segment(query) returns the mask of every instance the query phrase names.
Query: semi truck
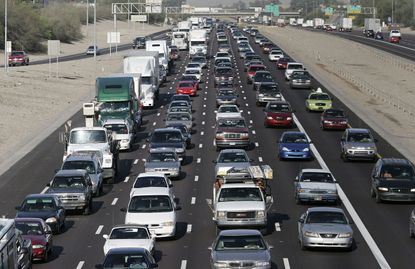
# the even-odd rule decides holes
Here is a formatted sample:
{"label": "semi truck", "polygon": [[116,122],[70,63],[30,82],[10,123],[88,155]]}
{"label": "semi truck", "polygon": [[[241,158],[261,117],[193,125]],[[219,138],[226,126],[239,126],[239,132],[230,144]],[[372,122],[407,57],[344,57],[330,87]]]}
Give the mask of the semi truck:
{"label": "semi truck", "polygon": [[140,96],[141,103],[144,108],[149,107],[153,107],[155,100],[158,96],[159,88],[160,84],[159,77],[159,69],[158,52],[154,51],[138,51],[131,54],[124,56],[123,65],[124,63],[124,73],[132,73],[134,74],[139,73],[141,76],[141,91]]}
{"label": "semi truck", "polygon": [[322,29],[324,24],[324,19],[320,18],[315,18],[313,19],[314,29]]}
{"label": "semi truck", "polygon": [[178,21],[178,25],[177,27],[179,32],[187,32],[187,33],[191,30],[192,26],[192,23],[189,21],[180,21],[179,23]]}
{"label": "semi truck", "polygon": [[381,28],[380,19],[372,18],[365,18],[364,23],[364,27],[363,34],[368,37],[374,37],[374,36],[377,32],[381,32]]}
{"label": "semi truck", "polygon": [[187,50],[188,48],[188,32],[184,32],[178,31],[172,33],[172,45],[176,45],[179,50]]}
{"label": "semi truck", "polygon": [[198,29],[196,30],[191,30],[189,33],[189,53],[191,57],[199,51],[206,55],[207,53],[207,31],[203,29]]}
{"label": "semi truck", "polygon": [[146,51],[154,51],[158,52],[158,55],[159,65],[163,65],[166,70],[169,71],[170,65],[169,53],[166,40],[152,40],[150,41],[146,41]]}
{"label": "semi truck", "polygon": [[346,31],[351,32],[352,30],[352,18],[341,18],[340,20],[339,31]]}

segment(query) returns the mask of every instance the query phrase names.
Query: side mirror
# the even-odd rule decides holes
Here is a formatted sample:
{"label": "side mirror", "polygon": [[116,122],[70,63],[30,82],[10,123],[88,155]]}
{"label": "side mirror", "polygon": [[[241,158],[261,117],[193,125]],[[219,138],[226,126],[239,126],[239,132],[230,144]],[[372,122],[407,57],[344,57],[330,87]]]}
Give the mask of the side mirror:
{"label": "side mirror", "polygon": [[47,183],[46,186],[49,187],[52,185],[49,183]]}
{"label": "side mirror", "polygon": [[123,212],[127,212],[127,209],[125,208],[121,208],[120,211]]}
{"label": "side mirror", "polygon": [[266,196],[266,203],[269,204],[273,202],[273,197],[271,196]]}
{"label": "side mirror", "polygon": [[211,246],[207,248],[209,249],[208,250],[212,251],[213,248]]}
{"label": "side mirror", "polygon": [[275,247],[272,245],[268,245],[268,249],[273,249]]}
{"label": "side mirror", "polygon": [[211,162],[216,164],[218,162],[215,160],[211,160],[213,161]]}
{"label": "side mirror", "polygon": [[297,175],[294,180],[296,182],[300,181],[299,180],[299,177]]}
{"label": "side mirror", "polygon": [[103,237],[104,239],[108,239],[110,237],[106,234],[104,234]]}
{"label": "side mirror", "polygon": [[301,218],[297,221],[300,223],[304,223],[304,219],[302,218]]}
{"label": "side mirror", "polygon": [[17,206],[14,208],[18,211],[22,210],[21,209],[21,206]]}
{"label": "side mirror", "polygon": [[176,212],[177,211],[178,211],[182,209],[181,206],[177,205],[175,207]]}

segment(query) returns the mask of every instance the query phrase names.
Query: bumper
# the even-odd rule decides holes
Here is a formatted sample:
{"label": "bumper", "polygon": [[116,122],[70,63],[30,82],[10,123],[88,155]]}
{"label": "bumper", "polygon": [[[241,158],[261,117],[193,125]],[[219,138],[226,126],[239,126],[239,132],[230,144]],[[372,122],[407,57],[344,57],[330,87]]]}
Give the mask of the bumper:
{"label": "bumper", "polygon": [[236,101],[236,99],[232,99],[234,100],[217,100],[217,102],[216,102],[218,106],[225,104],[234,104],[238,103]]}
{"label": "bumper", "polygon": [[184,94],[192,96],[195,96],[196,94],[196,90],[181,90],[180,89],[176,90],[176,93],[179,94]]}
{"label": "bumper", "polygon": [[45,257],[47,250],[45,246],[44,248],[40,248],[32,249],[32,258],[35,260],[45,259],[43,258]]}
{"label": "bumper", "polygon": [[270,102],[277,101],[281,101],[281,98],[271,97],[261,97],[257,99],[257,102],[263,104]]}
{"label": "bumper", "polygon": [[307,89],[311,87],[311,84],[309,83],[292,83],[290,84],[291,88],[300,88]]}
{"label": "bumper", "polygon": [[175,225],[173,226],[168,226],[157,228],[149,228],[149,231],[155,234],[156,236],[156,238],[166,238],[175,236],[176,232],[176,228]]}
{"label": "bumper", "polygon": [[112,168],[103,168],[103,178],[110,178],[114,177],[114,169]]}
{"label": "bumper", "polygon": [[120,150],[126,150],[130,149],[131,145],[131,141],[129,139],[126,143],[124,140],[124,143],[121,139],[121,141],[119,141]]}
{"label": "bumper", "polygon": [[348,128],[347,124],[343,124],[331,123],[323,123],[322,125],[324,129],[339,129],[343,130]]}
{"label": "bumper", "polygon": [[25,60],[23,59],[9,59],[8,63],[11,64],[21,64],[25,63]]}
{"label": "bumper", "polygon": [[179,177],[180,173],[180,170],[173,170],[157,169],[145,169],[146,174],[148,172],[153,172],[162,173],[168,177]]}
{"label": "bumper", "polygon": [[311,159],[312,156],[310,151],[306,152],[301,151],[301,152],[283,151],[279,153],[280,158],[289,159]]}
{"label": "bumper", "polygon": [[243,266],[245,267],[236,267],[229,265],[228,267],[224,267],[220,266],[211,265],[211,268],[214,269],[232,268],[242,268],[259,269],[271,269],[271,266],[258,266],[250,267],[252,266],[247,267]]}
{"label": "bumper", "polygon": [[292,127],[293,125],[293,121],[291,120],[278,120],[274,119],[270,120],[269,119],[265,119],[265,125],[269,126],[282,127]]}
{"label": "bumper", "polygon": [[267,221],[264,217],[264,219],[255,219],[247,218],[245,219],[223,219],[215,220],[217,226],[222,227],[240,227],[242,226],[247,227],[245,226],[252,227],[257,227],[261,228],[267,226]]}
{"label": "bumper", "polygon": [[215,141],[216,147],[223,148],[230,148],[241,147],[245,147],[249,146],[250,142],[249,140],[219,140],[215,139]]}
{"label": "bumper", "polygon": [[330,106],[318,106],[313,105],[306,107],[309,109],[307,110],[314,111],[323,112],[324,110],[329,109],[331,108],[331,104]]}
{"label": "bumper", "polygon": [[84,202],[73,202],[67,203],[63,202],[62,205],[65,209],[66,210],[76,210],[83,209],[87,207],[87,205],[86,201]]}
{"label": "bumper", "polygon": [[350,248],[353,242],[353,238],[333,238],[335,239],[327,238],[315,238],[305,237],[304,236],[303,241],[304,246],[308,247],[312,247],[333,248]]}
{"label": "bumper", "polygon": [[406,202],[410,201],[411,202],[415,201],[415,193],[404,193],[386,192],[379,192],[379,196],[381,200],[387,201]]}
{"label": "bumper", "polygon": [[143,106],[146,107],[153,107],[154,105],[154,99],[144,99],[143,102]]}
{"label": "bumper", "polygon": [[357,159],[366,160],[372,160],[376,158],[377,156],[376,152],[373,150],[347,150],[345,156],[346,158],[350,159],[354,159],[359,160]]}
{"label": "bumper", "polygon": [[298,193],[298,198],[300,201],[307,202],[337,202],[339,198],[338,195],[334,194],[324,194],[306,193]]}

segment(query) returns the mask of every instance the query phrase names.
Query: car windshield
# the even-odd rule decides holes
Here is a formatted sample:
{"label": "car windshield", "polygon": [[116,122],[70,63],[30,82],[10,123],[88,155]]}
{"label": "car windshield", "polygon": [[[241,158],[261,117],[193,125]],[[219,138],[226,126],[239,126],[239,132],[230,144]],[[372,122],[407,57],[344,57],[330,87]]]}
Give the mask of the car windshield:
{"label": "car windshield", "polygon": [[301,72],[295,71],[294,73],[293,71],[292,78],[293,79],[310,79],[310,76],[308,72]]}
{"label": "car windshield", "polygon": [[103,266],[104,269],[125,269],[130,268],[145,269],[149,268],[149,263],[144,255],[136,254],[112,254],[106,256]]}
{"label": "car windshield", "polygon": [[177,161],[176,154],[175,156],[174,152],[159,152],[155,153],[150,153],[150,155],[148,159],[149,162],[173,162]]}
{"label": "car windshield", "polygon": [[297,133],[293,134],[285,134],[282,139],[282,143],[307,143],[308,141],[306,135],[302,133]]}
{"label": "car windshield", "polygon": [[303,69],[303,65],[299,64],[289,64],[287,69]]}
{"label": "car windshield", "polygon": [[129,110],[129,102],[127,101],[123,102],[123,101],[119,102],[105,102],[100,104],[99,106],[99,110],[101,113],[112,112],[128,112]]}
{"label": "car windshield", "polygon": [[193,88],[193,83],[189,82],[180,82],[178,87],[181,88]]}
{"label": "car windshield", "polygon": [[70,133],[70,143],[73,144],[78,144],[97,143],[106,143],[107,141],[106,132],[103,130],[75,130]]}
{"label": "car windshield", "polygon": [[288,104],[284,103],[270,103],[268,106],[268,111],[273,112],[291,112],[290,106]]}
{"label": "car windshield", "polygon": [[75,176],[71,177],[69,176],[65,177],[61,176],[58,176],[54,178],[54,179],[51,186],[53,188],[84,188],[86,187],[86,183],[84,178],[83,177]]}
{"label": "car windshield", "polygon": [[11,54],[11,56],[23,56],[24,54],[24,52],[22,51],[13,51]]}
{"label": "car windshield", "polygon": [[303,172],[301,176],[300,181],[305,182],[316,182],[329,183],[333,183],[334,181],[332,176],[330,173],[316,172]]}
{"label": "car windshield", "polygon": [[316,212],[309,212],[306,219],[305,223],[310,224],[318,223],[335,224],[348,224],[347,220],[345,216],[342,212],[318,211]]}
{"label": "car windshield", "polygon": [[[167,185],[166,181],[164,177],[156,176],[146,176],[144,177],[139,177],[136,181],[133,187],[134,188],[157,187],[167,187]],[[173,158],[174,160],[174,156],[173,154]],[[161,160],[163,157],[162,155]]]}
{"label": "car windshield", "polygon": [[280,58],[278,61],[278,63],[286,63],[290,60],[287,58]]}
{"label": "car windshield", "polygon": [[238,113],[239,111],[237,107],[235,106],[221,106],[220,108],[219,106],[218,113]]}
{"label": "car windshield", "polygon": [[322,93],[324,94],[320,93],[312,93],[314,94],[310,94],[309,99],[312,100],[330,100],[330,97],[326,94]]}
{"label": "car windshield", "polygon": [[247,251],[254,250],[264,250],[266,249],[266,245],[264,241],[261,236],[257,235],[243,235],[241,236],[221,236],[218,240],[216,244],[215,249],[216,251],[239,250]]}
{"label": "car windshield", "polygon": [[259,92],[264,93],[279,93],[279,89],[278,88],[275,84],[271,84],[267,85],[268,84],[262,84],[259,89]]}
{"label": "car windshield", "polygon": [[282,51],[278,50],[272,50],[270,53],[270,54],[275,55],[281,55],[282,53]]}
{"label": "car windshield", "polygon": [[37,222],[21,221],[15,221],[16,229],[20,231],[22,234],[23,235],[43,235],[44,233],[41,223]]}
{"label": "car windshield", "polygon": [[187,100],[183,100],[185,101],[177,101],[171,102],[170,107],[170,108],[173,107],[187,107],[189,106],[189,102],[188,104]]}
{"label": "car windshield", "polygon": [[217,68],[216,70],[216,74],[219,75],[231,75],[232,73],[232,69],[230,68]]}
{"label": "car windshield", "polygon": [[266,69],[265,66],[250,66],[249,68],[249,72],[262,71]]}
{"label": "car windshield", "polygon": [[187,68],[200,68],[200,65],[197,63],[189,63],[187,66]]}
{"label": "car windshield", "polygon": [[182,142],[182,135],[180,131],[175,131],[171,130],[173,131],[160,132],[156,132],[152,135],[151,142],[154,143],[163,143]]}
{"label": "car windshield", "polygon": [[168,113],[173,112],[188,112],[189,110],[189,108],[187,107],[171,107],[168,111]]}
{"label": "car windshield", "polygon": [[104,127],[109,130],[117,133],[118,134],[128,134],[128,129],[126,125],[124,124],[106,124],[102,127]]}
{"label": "car windshield", "polygon": [[370,134],[365,132],[361,132],[363,133],[350,133],[348,137],[347,136],[347,141],[350,142],[365,143],[369,143],[373,142],[373,140]]}
{"label": "car windshield", "polygon": [[153,212],[169,212],[173,210],[171,202],[169,197],[165,195],[150,195],[148,196],[135,196],[131,198],[131,200],[129,204],[128,212],[136,213]]}
{"label": "car windshield", "polygon": [[95,167],[94,162],[90,161],[65,161],[62,167],[62,170],[72,170],[81,169],[85,170],[90,174],[96,173],[95,172]]}
{"label": "car windshield", "polygon": [[181,94],[177,94],[179,95],[173,95],[171,100],[172,102],[174,101],[178,101],[183,100],[189,102],[191,101],[190,97],[187,95]]}
{"label": "car windshield", "polygon": [[200,70],[196,69],[187,69],[185,72],[185,74],[200,74]]}
{"label": "car windshield", "polygon": [[31,211],[35,212],[42,211],[49,211],[55,209],[55,204],[52,198],[29,198],[24,201],[24,202],[21,209],[23,211]]}
{"label": "car windshield", "polygon": [[381,177],[383,178],[390,179],[402,179],[415,180],[415,175],[413,167],[409,165],[384,165],[382,168],[381,173]]}
{"label": "car windshield", "polygon": [[224,96],[235,95],[235,91],[231,90],[219,90],[218,92],[218,96]]}
{"label": "car windshield", "polygon": [[325,116],[331,118],[344,118],[345,116],[343,111],[341,110],[336,110],[328,109],[330,110],[326,110],[324,113]]}
{"label": "car windshield", "polygon": [[245,128],[246,126],[245,121],[242,119],[233,119],[221,118],[218,123],[219,127],[230,127],[241,128]]}
{"label": "car windshield", "polygon": [[166,120],[169,121],[189,121],[190,119],[190,115],[187,113],[169,113]]}
{"label": "car windshield", "polygon": [[255,80],[258,81],[273,81],[271,74],[267,73],[261,73],[257,72],[255,76]]}
{"label": "car windshield", "polygon": [[260,190],[259,188],[222,188],[220,192],[219,198],[219,202],[241,201],[263,201]]}
{"label": "car windshield", "polygon": [[109,239],[150,239],[149,234],[146,229],[147,228],[140,228],[124,227],[122,228],[114,228],[111,232]]}
{"label": "car windshield", "polygon": [[226,153],[221,153],[218,158],[218,162],[221,163],[239,163],[248,162],[249,160],[247,155],[243,152],[224,152]]}

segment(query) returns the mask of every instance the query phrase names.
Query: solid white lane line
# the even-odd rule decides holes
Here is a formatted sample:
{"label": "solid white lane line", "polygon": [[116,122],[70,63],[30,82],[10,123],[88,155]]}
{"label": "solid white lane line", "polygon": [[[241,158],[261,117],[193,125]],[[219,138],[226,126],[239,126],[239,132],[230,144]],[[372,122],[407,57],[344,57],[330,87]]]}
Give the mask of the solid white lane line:
{"label": "solid white lane line", "polygon": [[118,198],[114,198],[111,204],[112,205],[116,205],[116,204],[118,200]]}
{"label": "solid white lane line", "polygon": [[290,269],[290,265],[289,260],[288,258],[283,258],[283,262],[284,266],[285,269]]}
{"label": "solid white lane line", "polygon": [[281,223],[277,222],[275,224],[275,230],[278,232],[282,231],[281,230],[280,224]]}
{"label": "solid white lane line", "polygon": [[99,225],[95,233],[97,235],[99,235],[104,227],[104,225]]}
{"label": "solid white lane line", "polygon": [[142,147],[142,149],[145,149],[146,148],[146,144],[143,144]]}
{"label": "solid white lane line", "polygon": [[201,158],[197,158],[197,163],[201,163]]}
{"label": "solid white lane line", "polygon": [[204,132],[202,130],[200,134],[201,134],[202,137],[204,134]]}
{"label": "solid white lane line", "polygon": [[259,143],[257,142],[255,142],[255,146],[258,147],[259,147]]}
{"label": "solid white lane line", "polygon": [[128,182],[130,177],[129,176],[125,177],[125,178],[124,182],[127,183]]}
{"label": "solid white lane line", "polygon": [[199,144],[199,148],[202,148],[203,146],[203,144]]}
{"label": "solid white lane line", "polygon": [[85,263],[85,261],[80,261],[77,266],[76,269],[82,269]]}
{"label": "solid white lane line", "polygon": [[258,157],[259,162],[263,162],[263,158],[262,157]]}
{"label": "solid white lane line", "polygon": [[49,188],[50,187],[46,187],[42,190],[41,194],[45,194],[46,192]]}
{"label": "solid white lane line", "polygon": [[187,264],[187,260],[182,260],[181,263],[180,269],[186,269]]}
{"label": "solid white lane line", "polygon": [[191,199],[191,203],[193,206],[196,202],[196,197],[192,197]]}
{"label": "solid white lane line", "polygon": [[188,224],[187,227],[186,233],[187,231],[187,233],[191,233],[192,229],[192,224]]}
{"label": "solid white lane line", "polygon": [[138,159],[135,159],[134,163],[132,164],[136,165],[138,163]]}

